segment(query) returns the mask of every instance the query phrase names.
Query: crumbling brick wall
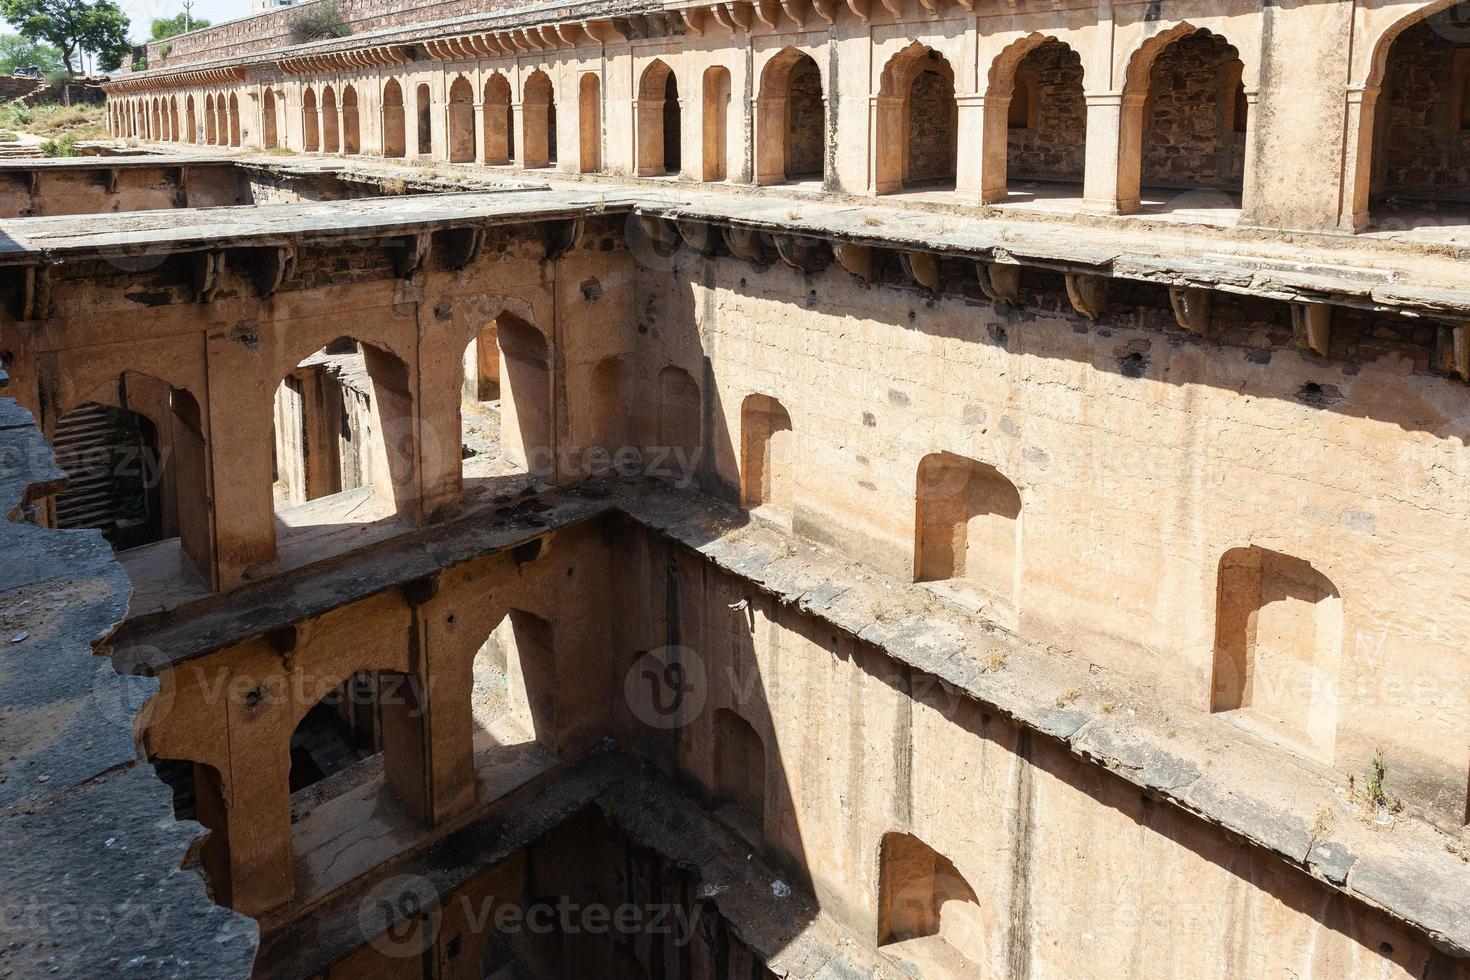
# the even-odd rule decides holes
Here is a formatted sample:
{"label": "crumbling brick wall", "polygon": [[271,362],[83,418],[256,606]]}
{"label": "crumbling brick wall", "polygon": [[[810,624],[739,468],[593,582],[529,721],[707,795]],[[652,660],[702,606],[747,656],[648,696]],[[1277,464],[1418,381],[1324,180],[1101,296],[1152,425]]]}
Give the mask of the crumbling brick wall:
{"label": "crumbling brick wall", "polygon": [[1470,70],[1470,40],[1448,38],[1436,32],[1429,21],[1406,30],[1394,43],[1390,51],[1379,108],[1374,171],[1374,192],[1380,195],[1470,201],[1470,125],[1467,125],[1466,75]]}
{"label": "crumbling brick wall", "polygon": [[[285,47],[294,43],[290,36],[290,24],[308,4],[300,4],[231,21],[148,45],[148,62],[154,68],[171,68],[212,59],[238,56]],[[505,9],[534,6],[513,0],[431,0],[405,3],[400,0],[314,0],[315,4],[333,2],[339,15],[356,34]]]}
{"label": "crumbling brick wall", "polygon": [[1008,176],[1044,180],[1082,181],[1085,157],[1086,115],[1082,67],[1078,54],[1061,42],[1047,41],[1030,52],[1018,65],[1012,100],[1028,100],[1026,126],[1008,128]]}
{"label": "crumbling brick wall", "polygon": [[1160,52],[1152,68],[1146,106],[1142,164],[1142,185],[1176,188],[1206,186],[1239,192],[1242,184],[1245,140],[1244,126],[1237,126],[1238,53],[1223,38],[1203,31],[1178,40]]}
{"label": "crumbling brick wall", "polygon": [[788,92],[788,154],[787,177],[822,176],[825,147],[826,131],[820,73],[816,64],[809,58],[801,58],[791,69]]}
{"label": "crumbling brick wall", "polygon": [[926,67],[915,76],[910,91],[907,183],[953,181],[956,173],[956,134],[957,110],[951,79],[938,68]]}

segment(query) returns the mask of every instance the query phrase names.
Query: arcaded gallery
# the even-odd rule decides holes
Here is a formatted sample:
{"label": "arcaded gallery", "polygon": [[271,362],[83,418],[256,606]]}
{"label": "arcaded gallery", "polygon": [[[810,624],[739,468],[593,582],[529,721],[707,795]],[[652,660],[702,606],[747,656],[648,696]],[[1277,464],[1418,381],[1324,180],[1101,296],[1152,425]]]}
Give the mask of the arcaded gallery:
{"label": "arcaded gallery", "polygon": [[[106,81],[108,137],[71,158],[0,160],[0,648],[0,861],[7,883],[0,970],[5,976],[752,980],[1138,978],[1456,980],[1470,967],[1470,3],[1007,0],[580,0],[560,5],[310,0],[151,43],[146,65]],[[331,3],[342,36],[296,44],[291,20]]]}

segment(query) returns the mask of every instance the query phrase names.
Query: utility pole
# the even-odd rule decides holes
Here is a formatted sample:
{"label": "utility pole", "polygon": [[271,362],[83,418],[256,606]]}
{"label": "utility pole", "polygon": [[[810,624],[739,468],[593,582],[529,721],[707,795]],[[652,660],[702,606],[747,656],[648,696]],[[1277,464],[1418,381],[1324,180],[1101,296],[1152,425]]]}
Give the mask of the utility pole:
{"label": "utility pole", "polygon": [[182,4],[185,16],[185,26],[186,32],[191,31],[191,11],[194,4],[194,0],[183,0]]}

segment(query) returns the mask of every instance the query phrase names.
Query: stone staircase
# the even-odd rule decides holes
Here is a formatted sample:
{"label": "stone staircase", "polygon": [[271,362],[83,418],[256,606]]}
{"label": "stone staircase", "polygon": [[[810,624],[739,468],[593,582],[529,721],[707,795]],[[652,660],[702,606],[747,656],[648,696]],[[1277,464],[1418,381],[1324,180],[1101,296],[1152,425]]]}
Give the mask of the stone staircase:
{"label": "stone staircase", "polygon": [[109,464],[116,439],[116,424],[106,409],[97,405],[85,405],[67,413],[57,424],[52,442],[58,466],[69,474],[67,488],[56,497],[57,526],[64,529],[83,528],[101,528],[106,535],[115,532],[117,508]]}
{"label": "stone staircase", "polygon": [[0,143],[0,160],[43,158],[40,145],[33,143],[10,142],[12,143]]}

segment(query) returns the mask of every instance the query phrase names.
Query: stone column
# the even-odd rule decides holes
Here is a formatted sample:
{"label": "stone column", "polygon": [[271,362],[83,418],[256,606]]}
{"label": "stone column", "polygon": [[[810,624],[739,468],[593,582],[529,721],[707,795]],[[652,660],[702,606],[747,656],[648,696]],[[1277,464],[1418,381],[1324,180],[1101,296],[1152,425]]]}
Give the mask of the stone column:
{"label": "stone column", "polygon": [[486,129],[485,102],[476,100],[472,104],[473,119],[476,123],[476,134],[474,150],[474,160],[477,165],[486,165],[487,161],[485,149],[488,139],[488,133]]}
{"label": "stone column", "polygon": [[876,95],[869,97],[869,193],[875,195],[893,193],[903,189],[903,162],[906,149],[903,131],[904,98],[898,96]]}
{"label": "stone column", "polygon": [[755,184],[760,185],[781,183],[786,179],[785,166],[785,137],[787,98],[765,97],[752,99],[752,106],[755,122]]}
{"label": "stone column", "polygon": [[1342,231],[1356,232],[1366,229],[1371,221],[1370,202],[1372,186],[1372,160],[1377,101],[1381,91],[1377,85],[1347,85],[1345,96],[1344,171],[1342,176],[1343,202],[1338,224]]}
{"label": "stone column", "polygon": [[969,202],[992,203],[1005,201],[1007,194],[1007,157],[1008,139],[1006,124],[1010,96],[987,96],[981,93],[971,93],[956,96],[958,111],[957,144],[958,151],[956,189],[960,197]]}
{"label": "stone column", "polygon": [[1143,93],[1104,92],[1087,94],[1086,151],[1084,181],[1084,205],[1090,208],[1107,213],[1132,213],[1139,208]]}
{"label": "stone column", "polygon": [[524,105],[521,101],[512,101],[511,105],[513,130],[516,136],[515,145],[515,152],[509,161],[523,168],[527,167],[528,151],[527,146]]}

